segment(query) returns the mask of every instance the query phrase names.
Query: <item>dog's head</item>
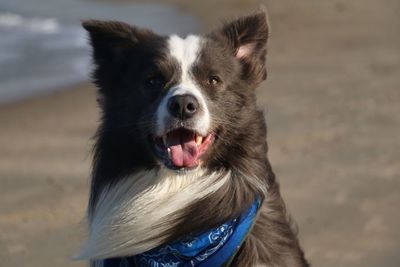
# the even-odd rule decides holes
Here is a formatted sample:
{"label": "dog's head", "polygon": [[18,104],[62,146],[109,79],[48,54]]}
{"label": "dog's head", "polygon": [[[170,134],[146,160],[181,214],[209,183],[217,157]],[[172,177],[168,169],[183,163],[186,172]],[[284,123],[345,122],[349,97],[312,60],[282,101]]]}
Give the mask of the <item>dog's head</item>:
{"label": "dog's head", "polygon": [[233,148],[234,144],[243,141],[241,135],[249,129],[246,128],[255,109],[254,88],[266,78],[265,58],[267,41],[269,32],[266,14],[261,12],[234,21],[211,33],[203,36],[192,35],[182,38],[175,35],[169,36],[160,36],[148,30],[140,29],[120,22],[110,21],[85,21],[83,25],[90,35],[95,66],[94,78],[99,88],[101,106],[103,110],[103,122],[99,131],[98,154],[102,153],[113,163],[102,164],[103,168],[119,166],[122,173],[132,167],[150,167],[164,165],[172,170],[192,169],[200,165],[213,167],[227,165],[227,160],[234,158],[240,151]]}

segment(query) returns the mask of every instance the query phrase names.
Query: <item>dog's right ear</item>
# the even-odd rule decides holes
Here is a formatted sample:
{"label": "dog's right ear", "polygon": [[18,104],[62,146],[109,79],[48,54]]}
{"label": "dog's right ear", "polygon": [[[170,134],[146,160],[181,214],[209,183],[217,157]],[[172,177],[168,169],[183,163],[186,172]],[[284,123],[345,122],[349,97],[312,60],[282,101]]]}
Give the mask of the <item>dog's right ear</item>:
{"label": "dog's right ear", "polygon": [[87,20],[82,22],[83,28],[87,30],[89,34],[91,44],[93,48],[93,57],[96,64],[100,65],[100,64],[117,62],[123,57],[128,50],[133,48],[144,39],[154,36],[156,35],[148,30],[140,29],[125,23],[116,21]]}

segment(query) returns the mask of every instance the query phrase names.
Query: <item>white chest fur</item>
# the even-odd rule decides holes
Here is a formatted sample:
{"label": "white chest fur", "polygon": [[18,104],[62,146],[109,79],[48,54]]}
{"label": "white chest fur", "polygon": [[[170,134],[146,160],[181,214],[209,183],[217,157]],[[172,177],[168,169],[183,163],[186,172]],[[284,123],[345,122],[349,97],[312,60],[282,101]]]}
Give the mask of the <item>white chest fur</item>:
{"label": "white chest fur", "polygon": [[180,174],[164,169],[158,171],[152,170],[138,173],[131,177],[126,178],[110,188],[105,189],[101,194],[97,203],[94,213],[89,220],[90,233],[86,244],[78,257],[80,259],[100,259],[138,254],[160,245],[165,234],[175,226],[180,211],[195,201],[215,192],[229,179],[229,174],[214,173],[207,175],[201,169],[184,174]]}

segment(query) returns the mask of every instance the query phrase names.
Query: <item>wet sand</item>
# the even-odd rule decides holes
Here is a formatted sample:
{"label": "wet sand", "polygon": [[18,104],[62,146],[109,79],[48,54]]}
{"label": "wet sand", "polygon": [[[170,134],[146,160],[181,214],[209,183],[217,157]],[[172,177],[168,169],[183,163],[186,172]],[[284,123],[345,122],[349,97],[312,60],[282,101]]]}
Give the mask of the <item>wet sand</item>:
{"label": "wet sand", "polygon": [[[400,238],[398,205],[400,201],[400,36],[397,29],[400,24],[400,3],[394,0],[306,1],[268,1],[272,31],[268,60],[269,78],[258,90],[260,108],[265,110],[269,130],[270,158],[279,180],[289,209],[299,226],[301,242],[313,266],[334,267],[345,266],[364,267],[375,266],[400,267]],[[98,118],[94,86],[85,84],[22,102],[0,107],[0,266],[85,266],[84,262],[70,262],[69,258],[78,247],[83,231],[82,223],[87,197],[91,141]],[[216,4],[210,0],[193,3],[181,0],[166,1],[181,6],[183,11],[191,13],[202,22],[205,31],[223,18],[243,14],[257,7],[256,1],[221,1]]]}

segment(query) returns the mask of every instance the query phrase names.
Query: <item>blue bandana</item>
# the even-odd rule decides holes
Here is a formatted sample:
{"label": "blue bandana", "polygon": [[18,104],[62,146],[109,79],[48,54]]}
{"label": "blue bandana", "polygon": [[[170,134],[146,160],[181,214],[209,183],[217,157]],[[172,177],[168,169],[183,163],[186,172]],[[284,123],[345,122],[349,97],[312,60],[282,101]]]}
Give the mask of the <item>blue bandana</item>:
{"label": "blue bandana", "polygon": [[253,224],[259,205],[258,198],[239,218],[231,220],[209,231],[196,236],[188,236],[181,240],[155,248],[144,253],[130,257],[121,259],[109,259],[104,261],[104,267],[129,267],[133,266],[140,267],[191,267],[222,266],[230,261],[240,247],[242,243]]}

